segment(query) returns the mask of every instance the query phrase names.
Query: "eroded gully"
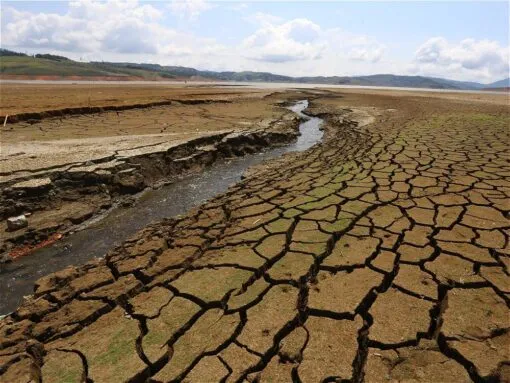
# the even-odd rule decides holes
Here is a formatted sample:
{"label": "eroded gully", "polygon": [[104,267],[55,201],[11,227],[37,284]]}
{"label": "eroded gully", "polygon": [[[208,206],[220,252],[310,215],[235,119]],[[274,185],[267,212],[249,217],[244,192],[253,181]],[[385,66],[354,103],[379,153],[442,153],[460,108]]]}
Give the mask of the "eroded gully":
{"label": "eroded gully", "polygon": [[95,257],[101,257],[110,249],[118,245],[135,233],[149,224],[165,218],[170,218],[182,214],[209,199],[227,190],[229,186],[239,181],[247,168],[290,152],[304,151],[320,141],[323,134],[321,129],[322,119],[308,116],[302,112],[308,107],[308,100],[300,100],[289,108],[304,120],[299,127],[300,135],[296,141],[288,145],[268,149],[255,154],[246,155],[242,157],[219,161],[199,174],[192,174],[160,188],[145,191],[136,202],[135,206],[114,208],[109,214],[90,224],[85,228],[48,247],[40,249],[28,256],[0,268],[0,314],[6,314],[17,308],[24,296],[32,294],[35,281],[41,277],[69,266],[82,264]]}

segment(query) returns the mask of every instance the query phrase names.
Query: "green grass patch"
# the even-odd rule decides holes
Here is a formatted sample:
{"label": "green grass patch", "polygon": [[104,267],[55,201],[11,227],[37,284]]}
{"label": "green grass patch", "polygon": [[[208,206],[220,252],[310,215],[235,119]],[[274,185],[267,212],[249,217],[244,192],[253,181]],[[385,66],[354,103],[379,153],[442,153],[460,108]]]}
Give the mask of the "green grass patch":
{"label": "green grass patch", "polygon": [[141,69],[131,68],[113,65],[106,63],[82,63],[70,60],[58,60],[43,58],[37,58],[30,56],[2,56],[0,59],[0,73],[6,75],[50,76],[133,76],[151,79],[158,77],[158,73]]}

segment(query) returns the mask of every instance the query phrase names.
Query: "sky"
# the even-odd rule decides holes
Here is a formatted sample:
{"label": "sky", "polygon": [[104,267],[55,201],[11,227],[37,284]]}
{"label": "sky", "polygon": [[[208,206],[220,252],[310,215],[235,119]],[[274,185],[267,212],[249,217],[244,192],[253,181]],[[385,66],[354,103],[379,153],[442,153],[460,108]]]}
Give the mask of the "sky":
{"label": "sky", "polygon": [[157,63],[163,65],[177,65],[219,71],[263,71],[292,76],[345,76],[387,73],[405,75],[421,75],[487,83],[509,77],[510,38],[508,1],[453,1],[449,2],[431,1],[350,1],[218,1],[196,0],[140,1],[135,0],[115,1],[74,0],[70,1],[2,1],[0,46],[4,48],[29,53],[50,53],[63,55],[75,60]]}

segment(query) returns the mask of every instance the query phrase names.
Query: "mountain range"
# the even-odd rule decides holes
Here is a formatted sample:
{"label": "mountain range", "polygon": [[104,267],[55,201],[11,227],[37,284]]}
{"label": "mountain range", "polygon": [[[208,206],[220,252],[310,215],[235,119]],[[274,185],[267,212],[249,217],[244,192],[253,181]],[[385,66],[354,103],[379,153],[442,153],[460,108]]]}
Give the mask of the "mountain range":
{"label": "mountain range", "polygon": [[216,71],[200,70],[188,67],[153,64],[118,62],[77,62],[62,56],[47,54],[28,55],[0,48],[0,77],[5,79],[14,78],[36,79],[53,78],[93,79],[132,80],[198,80],[252,82],[272,82],[341,85],[402,87],[441,89],[476,90],[510,88],[510,78],[505,79],[489,84],[474,82],[466,82],[434,77],[381,74],[362,76],[324,76],[294,77],[274,74],[267,72],[259,72],[245,71],[241,72],[227,71],[220,72]]}

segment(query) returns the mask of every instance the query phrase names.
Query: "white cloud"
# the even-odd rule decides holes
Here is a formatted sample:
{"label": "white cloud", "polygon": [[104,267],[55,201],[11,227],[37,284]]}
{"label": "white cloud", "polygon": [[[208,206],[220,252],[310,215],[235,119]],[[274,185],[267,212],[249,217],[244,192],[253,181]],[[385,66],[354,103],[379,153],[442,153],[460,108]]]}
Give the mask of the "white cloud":
{"label": "white cloud", "polygon": [[352,66],[353,65],[357,66],[365,63],[370,64],[381,63],[386,53],[386,46],[373,37],[362,35],[354,34],[339,28],[334,28],[325,31],[325,37],[331,47],[331,53],[335,56],[337,60],[346,59],[350,61]]}
{"label": "white cloud", "polygon": [[304,60],[314,60],[320,58],[322,53],[327,45],[319,39],[321,30],[318,25],[306,19],[295,19],[276,26],[271,21],[265,21],[261,28],[242,41],[243,55],[250,59],[275,63]]}
{"label": "white cloud", "polygon": [[261,26],[265,26],[272,25],[284,22],[284,19],[278,16],[276,16],[266,13],[261,12],[257,12],[244,18],[246,20],[254,24]]}
{"label": "white cloud", "polygon": [[213,7],[210,3],[205,0],[172,0],[169,6],[170,10],[175,14],[183,18],[186,18],[192,20],[196,19],[200,14],[212,8]]}
{"label": "white cloud", "polygon": [[[254,32],[244,38],[239,44],[227,46],[210,37],[201,37],[169,27],[165,20],[163,13],[166,7],[156,3],[152,5],[140,3],[135,0],[123,1],[99,1],[83,0],[71,2],[65,13],[21,12],[10,6],[2,6],[2,47],[32,53],[48,53],[59,54],[75,59],[94,61],[122,61],[158,63],[164,65],[179,65],[214,70],[252,70],[299,76],[308,75],[343,75],[365,73],[374,71],[373,63],[383,54],[376,41],[366,36],[350,34],[339,29],[324,29],[306,18],[287,20],[269,14],[255,13],[247,20],[256,26]],[[196,9],[206,9],[201,6],[182,13],[183,17],[196,17]]]}
{"label": "white cloud", "polygon": [[428,40],[419,47],[415,53],[414,62],[410,69],[415,72],[426,75],[442,76],[483,81],[489,81],[500,78],[504,78],[509,76],[509,47],[503,47],[497,41],[468,39],[463,40],[456,44],[448,42],[444,37],[435,37]]}
{"label": "white cloud", "polygon": [[192,35],[176,31],[161,24],[162,11],[148,4],[139,4],[136,0],[122,1],[111,0],[104,2],[83,0],[70,2],[67,13],[61,14],[20,12],[11,7],[3,7],[1,28],[2,36],[2,46],[38,52],[62,52],[73,58],[86,57],[109,60],[120,57],[137,57],[139,61],[151,61],[152,56],[157,56],[162,63],[170,58],[181,57],[210,52],[211,48],[220,50],[221,46],[212,39],[198,38]]}
{"label": "white cloud", "polygon": [[157,53],[157,42],[153,38],[154,26],[153,22],[161,16],[160,11],[149,5],[138,5],[136,1],[122,2],[110,1],[103,3],[88,1],[74,1],[69,4],[69,11],[65,14],[37,13],[19,12],[12,8],[4,9],[5,18],[2,22],[2,46],[21,46],[27,48],[41,48],[75,52],[86,52],[103,50],[121,53]]}
{"label": "white cloud", "polygon": [[[244,39],[241,47],[243,56],[252,60],[273,63],[285,63],[301,61],[335,60],[341,62],[348,60],[357,62],[376,63],[382,59],[385,51],[385,46],[374,39],[367,36],[348,33],[338,28],[324,29],[310,20],[303,18],[284,21],[280,18],[271,15],[260,13],[256,13],[247,19],[259,25],[259,29],[251,35]],[[330,65],[336,65],[332,61]]]}
{"label": "white cloud", "polygon": [[380,61],[383,55],[384,51],[384,46],[380,45],[372,45],[374,46],[362,47],[355,47],[350,50],[348,56],[351,60],[358,61],[363,61],[367,62],[376,63]]}
{"label": "white cloud", "polygon": [[[254,25],[256,30],[235,45],[223,45],[213,38],[198,36],[169,27],[162,12],[167,8],[160,4],[149,5],[132,0],[119,2],[112,0],[106,2],[84,0],[71,2],[65,13],[57,14],[50,13],[20,12],[10,6],[2,6],[2,47],[32,53],[48,53],[59,54],[75,59],[94,61],[122,61],[158,63],[164,65],[179,65],[214,70],[245,70],[264,71],[295,76],[364,74],[376,71],[387,71],[381,58],[383,50],[377,41],[367,36],[352,34],[340,29],[323,29],[317,24],[305,18],[287,20],[268,14],[256,13],[244,19]],[[194,17],[195,11],[182,13],[183,17]]]}
{"label": "white cloud", "polygon": [[234,11],[238,11],[239,12],[244,11],[249,8],[248,4],[246,3],[236,3],[228,7],[230,9]]}

